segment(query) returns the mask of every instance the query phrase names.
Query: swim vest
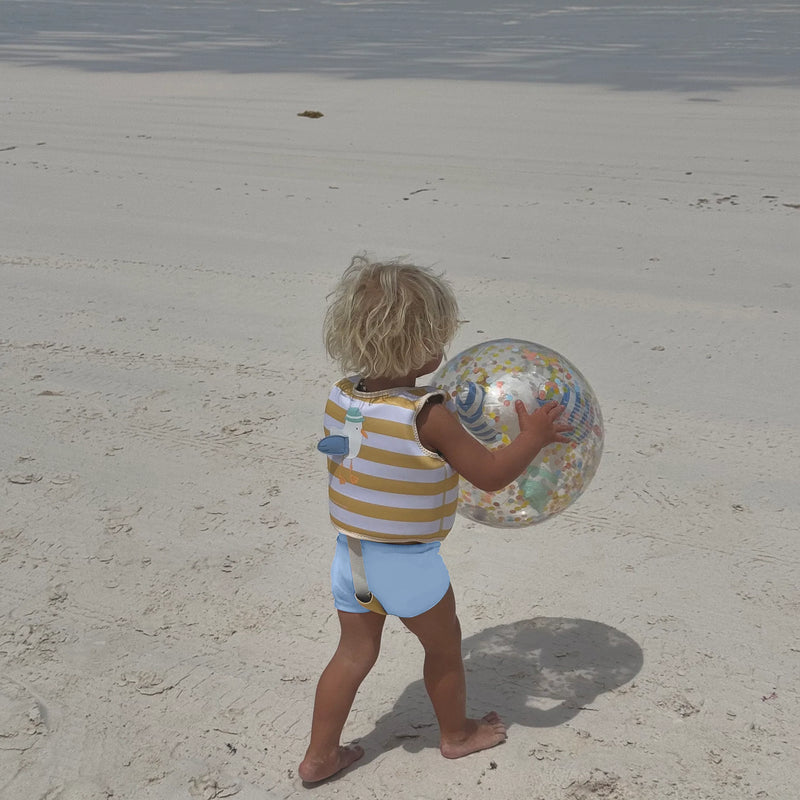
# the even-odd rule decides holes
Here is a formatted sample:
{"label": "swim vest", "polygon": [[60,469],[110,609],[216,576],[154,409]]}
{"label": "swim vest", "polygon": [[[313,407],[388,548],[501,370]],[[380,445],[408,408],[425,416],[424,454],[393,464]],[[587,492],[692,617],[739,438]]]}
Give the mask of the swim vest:
{"label": "swim vest", "polygon": [[357,391],[359,377],[341,379],[332,389],[325,408],[324,423],[326,438],[335,435],[362,437],[350,444],[348,453],[328,455],[330,517],[333,525],[339,532],[352,537],[379,542],[423,542],[443,540],[453,526],[458,498],[458,475],[441,456],[424,448],[419,440],[416,424],[416,416],[430,398],[441,396],[451,406],[447,393],[430,386],[391,389],[372,393]]}

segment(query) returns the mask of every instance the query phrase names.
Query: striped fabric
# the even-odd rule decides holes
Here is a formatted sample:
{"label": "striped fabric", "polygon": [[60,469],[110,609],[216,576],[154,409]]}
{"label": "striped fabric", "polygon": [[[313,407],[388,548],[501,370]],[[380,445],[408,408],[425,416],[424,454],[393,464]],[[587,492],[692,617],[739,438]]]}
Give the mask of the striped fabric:
{"label": "striped fabric", "polygon": [[346,535],[366,540],[384,542],[422,542],[443,540],[453,526],[458,497],[458,476],[445,460],[424,448],[418,440],[415,422],[416,416],[428,399],[434,396],[448,397],[445,392],[429,387],[402,388],[370,393],[356,391],[358,377],[342,379],[332,388],[325,410],[324,424],[326,436],[347,432],[346,417],[359,419],[357,411],[364,417],[356,456],[350,459],[347,455],[328,455],[330,516],[335,529]]}

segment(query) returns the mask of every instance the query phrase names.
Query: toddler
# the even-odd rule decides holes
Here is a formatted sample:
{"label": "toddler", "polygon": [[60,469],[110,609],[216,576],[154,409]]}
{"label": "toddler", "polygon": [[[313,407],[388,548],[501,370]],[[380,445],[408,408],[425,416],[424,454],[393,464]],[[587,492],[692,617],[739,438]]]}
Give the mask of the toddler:
{"label": "toddler", "polygon": [[328,454],[330,516],[338,535],[331,573],[333,594],[340,624],[340,642],[317,685],[309,746],[297,772],[305,782],[323,781],[362,757],[363,748],[340,746],[340,737],[358,688],[378,658],[386,614],[397,616],[419,640],[424,650],[423,679],[439,725],[441,755],[454,759],[504,742],[507,729],[493,710],[478,720],[467,717],[465,675],[461,650],[461,632],[448,572],[438,549],[454,523],[460,475],[484,491],[497,491],[515,480],[542,449],[552,442],[565,442],[570,426],[558,421],[563,409],[555,400],[529,414],[521,400],[515,404],[521,432],[509,445],[491,452],[463,428],[446,393],[431,386],[416,386],[418,379],[436,370],[459,325],[457,302],[448,283],[428,269],[397,262],[375,263],[362,256],[355,257],[332,295],[324,325],[325,348],[349,376],[332,388],[325,410],[325,436],[319,448]]}

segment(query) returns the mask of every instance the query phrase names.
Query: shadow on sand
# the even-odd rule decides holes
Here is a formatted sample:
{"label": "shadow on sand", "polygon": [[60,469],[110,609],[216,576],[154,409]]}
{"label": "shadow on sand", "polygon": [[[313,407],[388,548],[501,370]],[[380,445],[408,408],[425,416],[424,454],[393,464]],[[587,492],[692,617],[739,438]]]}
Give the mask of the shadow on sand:
{"label": "shadow on sand", "polygon": [[[624,633],[598,622],[582,619],[537,617],[487,629],[463,641],[470,712],[479,715],[495,709],[509,726],[548,727],[560,725],[574,718],[604,692],[612,691],[632,680],[641,668],[644,656],[639,645]],[[374,730],[359,741],[366,751],[365,762],[380,753],[400,746],[413,753],[429,747],[438,747],[438,728],[421,678],[409,686],[398,699],[393,709],[378,720]]]}
{"label": "shadow on sand", "polygon": [[627,90],[722,91],[748,85],[796,86],[800,81],[800,7],[795,3],[747,0],[733,4],[719,0],[684,0],[679,4],[653,0],[586,0],[578,5],[549,0],[511,0],[499,5],[477,0],[180,0],[144,3],[140,0],[6,0],[2,5],[0,60],[26,65],[52,65],[95,71],[159,72],[166,71],[217,71],[227,73],[313,73],[360,79],[417,78],[598,84]]}

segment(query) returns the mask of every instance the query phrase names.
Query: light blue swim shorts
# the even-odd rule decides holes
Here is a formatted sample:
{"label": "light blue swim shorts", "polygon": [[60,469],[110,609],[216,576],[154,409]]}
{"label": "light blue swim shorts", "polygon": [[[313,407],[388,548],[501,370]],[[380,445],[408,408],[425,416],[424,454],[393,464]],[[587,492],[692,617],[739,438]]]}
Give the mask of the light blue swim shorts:
{"label": "light blue swim shorts", "polygon": [[[362,555],[369,589],[380,602],[387,614],[406,618],[418,616],[434,607],[444,596],[450,584],[449,573],[439,552],[440,542],[412,544],[397,544],[362,541]],[[335,606],[338,610],[355,613],[369,613],[356,599],[352,576],[347,538],[343,533],[337,536],[336,550],[331,570],[331,580]]]}

